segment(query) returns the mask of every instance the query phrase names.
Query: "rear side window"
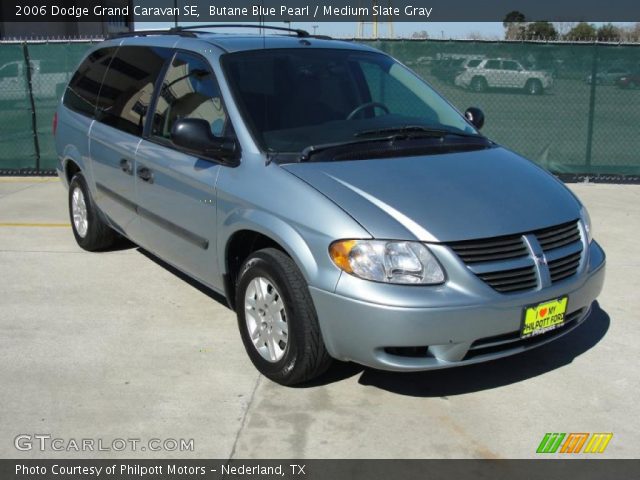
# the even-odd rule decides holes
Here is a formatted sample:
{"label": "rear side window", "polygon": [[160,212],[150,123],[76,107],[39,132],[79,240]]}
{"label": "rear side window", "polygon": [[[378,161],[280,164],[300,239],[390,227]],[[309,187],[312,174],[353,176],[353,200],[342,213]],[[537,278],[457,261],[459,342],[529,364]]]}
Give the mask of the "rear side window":
{"label": "rear side window", "polygon": [[74,74],[68,86],[64,97],[63,104],[70,109],[82,114],[92,117],[94,116],[103,77],[116,51],[116,47],[106,47],[108,48],[99,49],[89,54],[82,63]]}
{"label": "rear side window", "polygon": [[472,68],[474,68],[478,66],[481,62],[482,61],[478,59],[476,60],[471,60],[467,63],[467,67]]}
{"label": "rear side window", "polygon": [[141,135],[143,130],[156,82],[165,62],[172,53],[170,49],[166,48],[135,46],[125,46],[119,48],[111,63],[102,83],[97,103],[97,120],[105,124],[134,135]]}
{"label": "rear side window", "polygon": [[486,62],[485,67],[487,69],[500,69],[500,61],[498,60],[490,60]]}
{"label": "rear side window", "polygon": [[502,65],[504,70],[517,71],[519,70],[519,65],[517,62],[511,61],[503,61]]}

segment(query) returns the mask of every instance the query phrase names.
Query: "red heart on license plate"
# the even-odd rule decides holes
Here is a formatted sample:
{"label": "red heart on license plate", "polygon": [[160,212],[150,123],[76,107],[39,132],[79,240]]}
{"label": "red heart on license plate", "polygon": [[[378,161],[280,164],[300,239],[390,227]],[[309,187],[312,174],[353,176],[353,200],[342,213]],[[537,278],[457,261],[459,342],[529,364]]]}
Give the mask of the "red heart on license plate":
{"label": "red heart on license plate", "polygon": [[544,317],[546,314],[548,310],[547,308],[543,308],[539,310],[539,317]]}

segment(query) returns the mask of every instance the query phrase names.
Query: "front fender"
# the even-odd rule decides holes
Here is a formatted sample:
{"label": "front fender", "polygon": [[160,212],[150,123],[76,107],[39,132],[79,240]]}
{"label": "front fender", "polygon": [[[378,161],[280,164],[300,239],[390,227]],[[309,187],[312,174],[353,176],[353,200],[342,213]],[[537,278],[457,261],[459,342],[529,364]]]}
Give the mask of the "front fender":
{"label": "front fender", "polygon": [[[303,275],[309,284],[318,284],[331,285],[331,289],[335,288],[339,275],[339,271],[325,273],[321,275],[321,269],[309,246],[303,237],[302,233],[291,225],[275,215],[267,212],[255,209],[247,209],[240,211],[235,211],[228,216],[218,229],[217,242],[217,258],[219,270],[224,274],[228,273],[226,258],[229,241],[235,233],[245,230],[254,231],[270,238],[281,246],[299,267]],[[314,232],[304,232],[311,236]]]}

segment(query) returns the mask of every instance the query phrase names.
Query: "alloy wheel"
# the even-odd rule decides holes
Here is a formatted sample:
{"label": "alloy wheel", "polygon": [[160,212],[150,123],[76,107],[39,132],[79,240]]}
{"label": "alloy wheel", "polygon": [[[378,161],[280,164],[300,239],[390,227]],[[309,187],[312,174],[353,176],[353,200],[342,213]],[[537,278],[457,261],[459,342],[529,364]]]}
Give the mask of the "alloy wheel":
{"label": "alloy wheel", "polygon": [[80,187],[76,187],[72,194],[72,200],[71,204],[73,221],[75,229],[78,235],[83,238],[87,235],[88,227],[88,218],[85,197]]}
{"label": "alloy wheel", "polygon": [[246,326],[253,345],[262,357],[269,362],[275,363],[282,359],[285,353],[288,340],[288,327],[285,308],[282,297],[271,281],[264,277],[256,277],[248,284],[245,294],[245,314]]}

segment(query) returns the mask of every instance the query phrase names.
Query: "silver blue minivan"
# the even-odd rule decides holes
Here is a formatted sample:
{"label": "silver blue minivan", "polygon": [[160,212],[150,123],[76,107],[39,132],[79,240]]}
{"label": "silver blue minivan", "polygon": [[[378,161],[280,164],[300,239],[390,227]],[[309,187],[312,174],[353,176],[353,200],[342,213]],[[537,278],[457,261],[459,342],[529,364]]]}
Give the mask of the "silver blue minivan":
{"label": "silver blue minivan", "polygon": [[583,323],[603,286],[605,254],[593,238],[588,212],[562,183],[540,167],[480,134],[484,115],[474,107],[461,114],[421,78],[388,55],[365,46],[310,35],[304,31],[274,28],[275,34],[233,34],[197,27],[131,34],[95,45],[77,68],[60,103],[55,119],[59,177],[69,189],[69,209],[75,238],[81,247],[92,252],[106,249],[121,235],[223,296],[237,315],[241,336],[250,359],[261,373],[284,386],[304,382],[320,375],[334,358],[385,370],[410,371],[459,366],[508,356],[556,339]]}

